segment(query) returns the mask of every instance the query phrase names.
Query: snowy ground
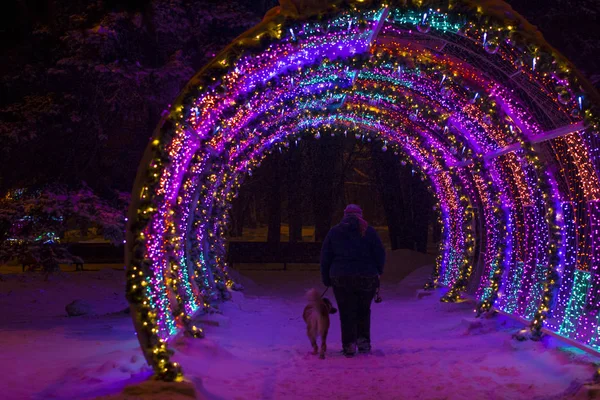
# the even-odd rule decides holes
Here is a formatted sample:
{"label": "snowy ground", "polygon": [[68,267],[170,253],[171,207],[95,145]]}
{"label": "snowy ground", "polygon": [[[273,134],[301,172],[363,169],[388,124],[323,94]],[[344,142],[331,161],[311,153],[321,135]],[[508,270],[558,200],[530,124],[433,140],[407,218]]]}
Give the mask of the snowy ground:
{"label": "snowy ground", "polygon": [[[581,386],[592,377],[597,359],[552,339],[541,342],[517,342],[510,335],[521,326],[505,317],[474,320],[470,304],[444,304],[439,302],[439,293],[418,299],[416,293],[430,273],[430,268],[419,268],[403,279],[413,268],[431,261],[429,257],[402,252],[393,255],[382,290],[383,303],[373,305],[373,354],[347,359],[339,355],[340,343],[339,319],[333,315],[328,358],[322,361],[309,353],[310,348],[301,317],[305,288],[320,287],[318,274],[313,271],[247,271],[241,280],[248,286],[245,294],[236,294],[233,301],[223,304],[218,326],[206,325],[206,339],[178,339],[173,345],[187,378],[202,399],[421,399],[542,399],[587,398],[590,392]],[[124,308],[122,271],[104,270],[93,272],[67,273],[61,278],[44,283],[33,274],[4,275],[0,285],[0,391],[2,399],[81,399],[99,397],[106,399],[190,398],[183,394],[175,395],[156,392],[166,388],[159,385],[144,383],[150,373],[141,356],[129,316],[119,312]],[[65,317],[64,306],[76,297],[87,300],[94,306],[95,316]]]}

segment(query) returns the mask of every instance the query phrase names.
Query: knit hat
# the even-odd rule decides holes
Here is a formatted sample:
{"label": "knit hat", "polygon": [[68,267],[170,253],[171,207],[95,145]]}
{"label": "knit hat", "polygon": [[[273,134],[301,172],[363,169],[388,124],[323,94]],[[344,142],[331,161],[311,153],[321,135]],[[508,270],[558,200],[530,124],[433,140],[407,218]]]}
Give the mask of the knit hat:
{"label": "knit hat", "polygon": [[362,236],[366,236],[365,235],[368,225],[367,221],[364,220],[362,216],[362,210],[359,205],[352,204],[348,204],[344,211],[344,216],[347,217],[351,216],[357,218],[358,222],[359,222],[360,232]]}
{"label": "knit hat", "polygon": [[353,204],[348,204],[344,211],[344,215],[348,216],[349,215],[363,216],[362,215],[362,210],[359,205]]}

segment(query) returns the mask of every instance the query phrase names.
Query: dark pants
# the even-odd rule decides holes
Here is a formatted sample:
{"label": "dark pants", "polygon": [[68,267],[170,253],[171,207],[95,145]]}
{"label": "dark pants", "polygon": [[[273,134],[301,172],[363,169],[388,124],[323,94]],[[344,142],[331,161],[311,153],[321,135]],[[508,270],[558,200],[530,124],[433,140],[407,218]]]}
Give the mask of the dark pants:
{"label": "dark pants", "polygon": [[342,339],[342,343],[344,351],[353,353],[357,344],[359,351],[369,351],[371,347],[370,325],[371,309],[370,311],[371,304],[378,286],[378,281],[377,277],[361,277],[345,278],[341,277],[337,279],[333,278],[333,288],[340,315]]}

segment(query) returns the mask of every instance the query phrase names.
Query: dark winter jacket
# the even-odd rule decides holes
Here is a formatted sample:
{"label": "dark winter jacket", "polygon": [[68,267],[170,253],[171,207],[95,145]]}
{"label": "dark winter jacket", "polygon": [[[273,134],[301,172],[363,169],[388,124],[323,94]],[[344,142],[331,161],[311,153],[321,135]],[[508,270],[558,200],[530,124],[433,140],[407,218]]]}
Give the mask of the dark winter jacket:
{"label": "dark winter jacket", "polygon": [[331,286],[331,277],[358,276],[376,276],[382,274],[385,261],[385,250],[377,233],[371,226],[367,227],[364,237],[360,234],[359,222],[357,218],[352,216],[348,216],[330,230],[324,241],[321,252],[321,270],[322,280],[325,286]]}

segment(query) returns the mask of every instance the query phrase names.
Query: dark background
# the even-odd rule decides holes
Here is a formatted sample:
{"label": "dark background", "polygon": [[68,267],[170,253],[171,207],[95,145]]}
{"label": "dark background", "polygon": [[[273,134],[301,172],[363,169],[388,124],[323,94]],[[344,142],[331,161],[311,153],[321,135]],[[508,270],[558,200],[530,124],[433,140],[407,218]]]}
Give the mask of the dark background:
{"label": "dark background", "polygon": [[[266,11],[277,3],[271,0],[212,1],[208,0],[138,0],[125,2],[116,0],[23,0],[2,2],[0,9],[0,194],[17,187],[42,187],[54,182],[76,187],[84,182],[102,196],[114,196],[114,191],[130,191],[142,153],[163,112],[192,75],[235,37],[260,21]],[[290,240],[303,240],[297,226],[316,224],[314,236],[318,241],[340,214],[345,203],[350,202],[362,203],[367,217],[375,224],[389,226],[392,247],[423,247],[421,237],[431,219],[431,202],[420,179],[413,175],[410,165],[404,166],[393,155],[367,145],[324,135],[322,139],[305,141],[286,155],[271,157],[247,184],[234,204],[232,236],[243,234],[243,227],[271,226],[268,236],[272,242],[280,239],[276,228],[281,222],[295,226],[289,233]],[[547,41],[575,63],[597,87],[600,80],[600,0],[513,0],[508,2],[542,31]]]}

